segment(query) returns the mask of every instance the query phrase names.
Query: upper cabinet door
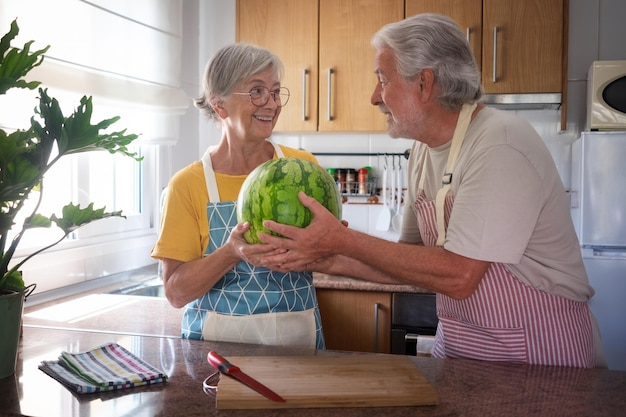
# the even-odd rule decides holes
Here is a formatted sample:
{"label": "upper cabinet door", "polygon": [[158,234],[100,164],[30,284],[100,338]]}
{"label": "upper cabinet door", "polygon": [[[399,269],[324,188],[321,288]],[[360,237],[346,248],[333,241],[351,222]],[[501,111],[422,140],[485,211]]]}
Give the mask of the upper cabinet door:
{"label": "upper cabinet door", "polygon": [[237,0],[237,41],[259,45],[267,48],[279,56],[285,67],[285,76],[281,84],[289,89],[291,94],[289,102],[282,110],[275,131],[316,131],[318,119],[318,0]]}
{"label": "upper cabinet door", "polygon": [[485,92],[494,94],[501,93],[556,93],[562,90],[564,47],[564,0],[483,0],[483,52],[482,56],[483,82]]}
{"label": "upper cabinet door", "polygon": [[560,93],[562,89],[564,50],[564,0],[406,0],[406,16],[427,12],[441,13],[450,16],[467,35],[482,74],[482,83],[486,94],[548,93]]}
{"label": "upper cabinet door", "polygon": [[454,20],[465,34],[471,47],[474,52],[476,63],[480,67],[482,63],[482,6],[483,0],[406,0],[406,17],[422,13],[436,13],[448,16]]}
{"label": "upper cabinet door", "polygon": [[404,0],[237,0],[237,40],[264,46],[276,53],[284,62],[286,69],[283,85],[291,90],[291,102],[283,109],[275,131],[333,131],[354,132],[386,131],[385,117],[369,102],[376,83],[374,72],[374,50],[370,44],[372,35],[387,23],[401,20],[404,16]]}
{"label": "upper cabinet door", "polygon": [[370,42],[373,35],[387,23],[403,20],[404,14],[404,0],[320,0],[320,60],[319,64],[320,81],[320,98],[319,131],[386,131],[385,117],[369,102],[377,81],[374,72],[374,59],[375,51]]}

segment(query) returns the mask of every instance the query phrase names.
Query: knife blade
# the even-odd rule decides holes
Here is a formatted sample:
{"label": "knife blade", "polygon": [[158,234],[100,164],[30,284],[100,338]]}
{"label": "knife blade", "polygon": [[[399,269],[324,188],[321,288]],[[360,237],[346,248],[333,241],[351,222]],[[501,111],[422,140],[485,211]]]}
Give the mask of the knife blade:
{"label": "knife blade", "polygon": [[225,359],[216,352],[211,350],[207,355],[207,359],[210,364],[224,374],[232,377],[269,399],[276,402],[287,402],[282,397],[260,382],[243,372],[239,367],[234,365]]}

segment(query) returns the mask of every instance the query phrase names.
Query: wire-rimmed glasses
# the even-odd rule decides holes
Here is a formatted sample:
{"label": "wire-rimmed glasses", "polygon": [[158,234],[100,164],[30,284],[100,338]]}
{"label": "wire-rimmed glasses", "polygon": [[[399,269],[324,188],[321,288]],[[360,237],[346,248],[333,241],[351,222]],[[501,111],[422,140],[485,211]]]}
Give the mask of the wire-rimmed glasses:
{"label": "wire-rimmed glasses", "polygon": [[230,93],[236,95],[249,95],[252,104],[258,107],[265,106],[269,101],[270,95],[278,107],[282,107],[286,105],[290,97],[290,93],[289,89],[285,87],[281,87],[272,91],[271,91],[265,86],[253,87],[249,92],[236,92]]}

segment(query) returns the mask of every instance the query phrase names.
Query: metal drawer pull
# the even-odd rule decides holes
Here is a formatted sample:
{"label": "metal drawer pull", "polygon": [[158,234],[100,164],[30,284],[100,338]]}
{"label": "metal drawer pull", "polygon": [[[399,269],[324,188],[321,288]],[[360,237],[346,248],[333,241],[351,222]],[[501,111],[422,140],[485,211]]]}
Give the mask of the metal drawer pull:
{"label": "metal drawer pull", "polygon": [[378,336],[379,330],[378,332],[379,315],[380,303],[375,303],[374,306],[374,352],[378,354]]}
{"label": "metal drawer pull", "polygon": [[418,334],[408,333],[405,336],[405,341],[414,341],[416,342],[419,336]]}
{"label": "metal drawer pull", "polygon": [[309,72],[307,69],[304,69],[302,75],[302,108],[302,118],[303,122],[308,120],[306,103],[307,105],[307,76]]}
{"label": "metal drawer pull", "polygon": [[497,71],[497,33],[498,29],[497,26],[494,26],[493,45],[493,63],[492,68],[493,72],[492,77],[493,84],[497,82],[497,75],[496,77]]}
{"label": "metal drawer pull", "polygon": [[328,71],[327,81],[328,85],[327,107],[327,118],[328,122],[333,120],[331,109],[331,89],[333,68],[329,68]]}
{"label": "metal drawer pull", "polygon": [[470,27],[467,27],[466,30],[466,39],[469,44],[470,41]]}

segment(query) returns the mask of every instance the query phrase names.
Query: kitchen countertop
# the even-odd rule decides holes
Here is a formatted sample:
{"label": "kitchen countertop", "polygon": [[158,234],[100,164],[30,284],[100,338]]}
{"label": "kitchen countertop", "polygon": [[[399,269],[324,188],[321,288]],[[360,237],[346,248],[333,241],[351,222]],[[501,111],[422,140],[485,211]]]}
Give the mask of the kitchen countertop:
{"label": "kitchen countertop", "polygon": [[[410,357],[411,361],[434,387],[440,398],[437,406],[368,408],[316,408],[292,410],[216,410],[214,398],[202,392],[202,381],[215,370],[205,361],[208,351],[214,349],[224,356],[262,356],[352,354],[348,352],[317,351],[310,349],[279,347],[187,340],[175,337],[135,336],[123,333],[48,328],[25,326],[21,341],[17,375],[0,380],[0,416],[93,416],[243,416],[268,417],[297,415],[301,417],[318,416],[366,417],[377,416],[567,416],[621,416],[626,408],[626,372],[597,369],[585,369],[504,364],[462,360]],[[163,369],[171,378],[166,383],[114,392],[82,395],[73,394],[36,367],[43,360],[56,359],[62,350],[80,352],[115,341],[150,363]]]}
{"label": "kitchen countertop", "polygon": [[[179,339],[182,309],[173,309],[165,298],[107,294],[94,291],[26,308],[16,376],[0,380],[0,416],[20,415],[37,416],[177,416],[214,415],[267,417],[297,415],[303,417],[316,416],[369,417],[373,415],[398,416],[620,416],[626,408],[626,372],[600,369],[585,369],[518,365],[424,357],[410,357],[412,361],[437,391],[439,398],[438,406],[411,407],[274,410],[215,410],[215,399],[202,392],[202,382],[213,370],[206,361],[206,353],[213,348],[225,356],[256,356],[350,354],[368,355],[372,354],[211,342]],[[150,363],[165,370],[171,378],[167,383],[112,393],[75,395],[36,367],[41,361],[56,359],[61,351],[82,352],[112,341],[116,341]],[[366,282],[337,277],[325,277],[317,275],[316,280],[318,287],[372,291],[423,292],[418,289],[402,286],[368,286]]]}
{"label": "kitchen countertop", "polygon": [[[23,324],[42,327],[111,332],[174,337],[180,336],[180,327],[184,309],[174,309],[165,298],[115,294],[109,293],[124,287],[136,285],[154,278],[150,275],[145,275],[123,282],[119,282],[69,296],[33,305],[25,304]],[[361,291],[423,293],[423,289],[407,285],[386,285],[349,278],[314,273],[314,286],[319,289],[331,289]],[[133,311],[128,315],[127,311]]]}

